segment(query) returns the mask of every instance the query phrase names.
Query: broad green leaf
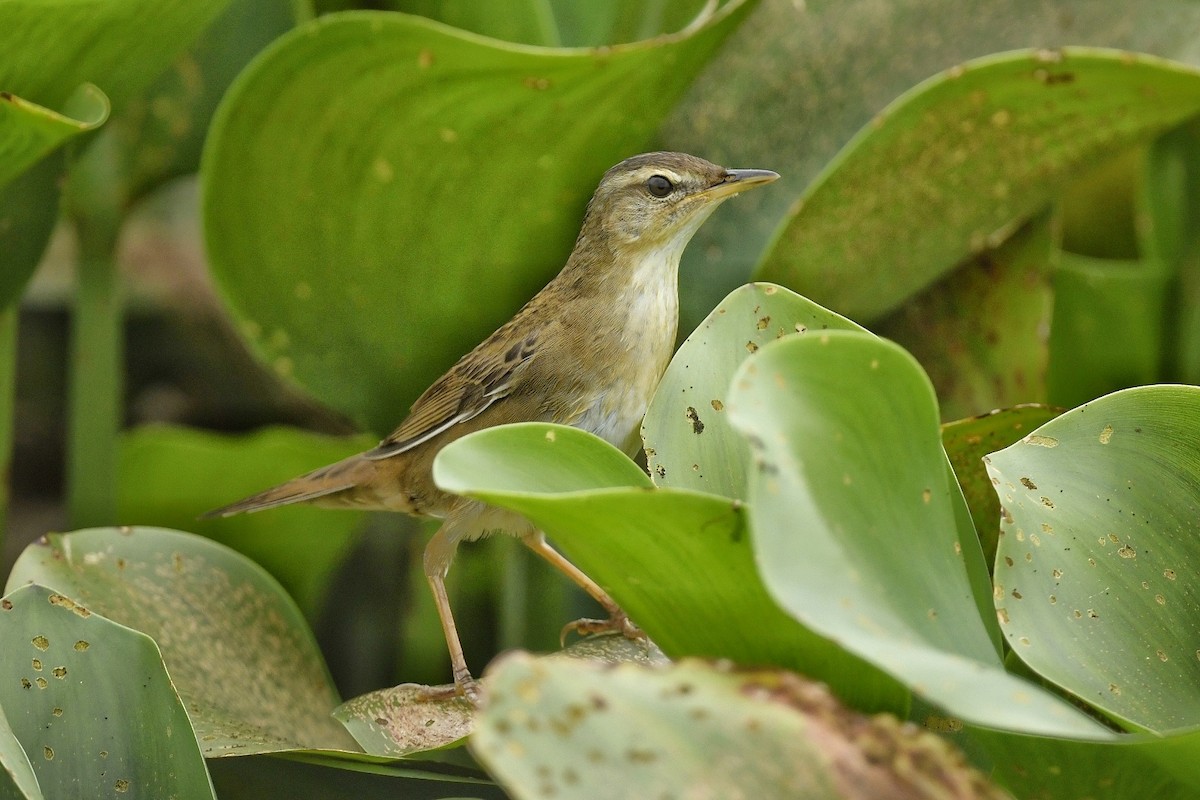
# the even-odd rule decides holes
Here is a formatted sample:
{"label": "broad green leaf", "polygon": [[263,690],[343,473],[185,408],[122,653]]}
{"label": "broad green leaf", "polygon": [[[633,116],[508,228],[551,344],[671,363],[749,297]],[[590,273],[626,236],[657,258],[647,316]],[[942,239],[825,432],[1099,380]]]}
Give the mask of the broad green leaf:
{"label": "broad green leaf", "polygon": [[506,794],[479,770],[412,760],[385,762],[379,759],[355,765],[333,760],[327,756],[298,755],[285,758],[266,756],[208,761],[208,766],[220,800],[260,800],[282,798],[289,800],[450,800],[510,800]]}
{"label": "broad green leaf", "polygon": [[1150,257],[1160,259],[1177,277],[1170,313],[1174,316],[1174,325],[1165,343],[1169,366],[1168,379],[1200,384],[1200,232],[1200,122],[1193,121],[1159,140],[1150,151],[1142,200],[1143,218],[1150,222],[1150,230],[1142,247]]}
{"label": "broad green leaf", "polygon": [[[431,694],[428,687],[411,684],[403,684],[367,693],[351,699],[337,708],[334,713],[364,750],[373,755],[395,757],[462,744],[475,727],[476,709],[467,699],[453,695]],[[633,663],[661,666],[669,662],[657,647],[644,639],[630,640],[618,634],[607,634],[584,638],[547,657],[585,659],[606,664]]]}
{"label": "broad green leaf", "polygon": [[[966,3],[955,0],[807,0],[764,0],[704,70],[662,127],[664,145],[735,166],[771,168],[782,175],[770,192],[750,192],[702,227],[682,260],[681,309],[685,331],[694,326],[732,289],[748,280],[775,231],[804,190],[845,144],[890,102],[923,80],[952,65],[1002,51],[1031,47],[1052,48],[1079,43],[1137,51],[1199,64],[1194,34],[1200,24],[1200,7],[1191,0],[1156,0],[1152,14],[1121,0],[1012,0],[1002,3]],[[916,223],[926,228],[937,217],[931,212]],[[867,324],[849,308],[837,308]],[[822,268],[836,271],[839,265],[830,262]]]}
{"label": "broad green leaf", "polygon": [[295,26],[299,5],[293,0],[228,0],[228,6],[187,50],[149,86],[130,99],[100,135],[117,140],[112,151],[118,163],[108,166],[107,179],[118,179],[126,204],[131,205],[156,187],[177,176],[196,172],[212,115],[225,91],[247,63],[273,39]]}
{"label": "broad green leaf", "polygon": [[88,81],[99,86],[116,107],[148,85],[203,28],[228,4],[229,0],[195,0],[185,3],[163,3],[156,0],[35,0],[31,2],[3,2],[0,7],[0,85],[6,91],[49,108],[59,108],[77,88]]}
{"label": "broad green leaf", "polygon": [[1102,739],[1106,730],[1056,697],[1004,671],[990,625],[982,619],[968,570],[984,571],[974,532],[960,533],[965,507],[941,446],[936,400],[928,380],[912,357],[896,345],[861,332],[828,331],[816,336],[796,337],[769,344],[739,369],[728,404],[731,421],[752,444],[755,458],[748,509],[756,562],[771,595],[796,619],[906,683],[917,694],[965,720],[1000,728]]}
{"label": "broad green leaf", "polygon": [[1200,596],[1194,584],[1200,568],[1196,497],[1200,494],[1200,387],[1159,386],[1124,390],[1082,406],[1042,426],[1017,443],[987,458],[1004,513],[995,575],[997,611],[1012,649],[1037,673],[1132,728],[1160,732],[1200,726],[1200,699],[1194,690],[1200,679]]}
{"label": "broad green leaf", "polygon": [[1141,222],[1136,220],[1139,211],[1135,206],[1137,195],[1147,190],[1141,178],[1149,150],[1155,149],[1160,141],[1174,137],[1176,131],[1169,131],[1147,146],[1143,144],[1111,156],[1070,181],[1058,198],[1054,214],[1061,223],[1060,248],[1069,252],[1106,259],[1136,259],[1140,254],[1138,227],[1148,228],[1155,223],[1150,215],[1146,215]]}
{"label": "broad green leaf", "polygon": [[1064,252],[1054,275],[1055,299],[1049,344],[1051,368],[1048,377],[1048,402],[1070,408],[1103,394],[1132,385],[1155,382],[1164,362],[1165,314],[1174,283],[1164,265],[1145,258],[1137,261],[1101,259]]}
{"label": "broad green leaf", "polygon": [[1130,53],[1068,47],[1059,51],[1020,51],[978,59],[947,70],[905,93],[854,137],[809,188],[780,228],[758,274],[792,287],[844,313],[868,318],[888,311],[974,253],[999,244],[1014,227],[1048,204],[1061,181],[1081,166],[1155,136],[1200,111],[1200,73],[1184,65]]}
{"label": "broad green leaf", "polygon": [[434,478],[442,488],[518,511],[541,527],[570,560],[599,583],[669,657],[727,658],[741,664],[782,666],[827,682],[835,692],[860,708],[904,710],[906,693],[882,673],[793,621],[768,595],[756,571],[740,501],[684,490],[654,490],[642,471],[610,445],[579,429],[531,423],[488,429],[456,441],[440,451],[434,466]]}
{"label": "broad green leaf", "polygon": [[308,614],[314,614],[324,594],[329,579],[364,523],[364,514],[356,512],[333,512],[306,506],[293,506],[222,519],[198,520],[200,514],[373,446],[377,440],[364,436],[343,438],[323,436],[291,428],[268,428],[241,437],[170,426],[145,426],[123,434],[120,444],[117,522],[126,524],[149,525],[195,531],[243,553],[277,578]]}
{"label": "broad green leaf", "polygon": [[157,642],[172,680],[187,707],[205,756],[211,757],[306,749],[355,749],[352,741],[330,714],[339,701],[312,635],[295,605],[278,584],[259,567],[228,548],[197,536],[163,529],[122,527],[94,529],[48,536],[25,550],[8,578],[9,590],[29,582],[47,585],[98,613],[147,634]]}
{"label": "broad green leaf", "polygon": [[473,488],[480,476],[487,475],[486,490],[490,493],[520,493],[559,494],[589,490],[634,487],[645,489],[654,487],[646,474],[624,453],[595,436],[578,428],[542,423],[518,423],[487,431],[486,445],[479,447],[457,446],[443,448],[435,461],[434,476],[439,486],[450,491]]}
{"label": "broad green leaf", "polygon": [[652,478],[658,486],[693,489],[745,500],[748,451],[743,439],[730,428],[724,409],[732,377],[742,361],[764,344],[787,335],[835,329],[863,330],[860,326],[784,288],[769,284],[746,284],[726,297],[680,347],[661,380],[641,430]]}
{"label": "broad green leaf", "polygon": [[873,326],[873,331],[902,345],[919,360],[935,388],[943,419],[956,419],[1018,404],[1045,402],[1048,359],[1047,334],[1052,318],[1051,270],[1055,254],[1049,216],[1042,216],[1032,222],[996,249],[982,254],[930,286]]}
{"label": "broad green leaf", "polygon": [[28,800],[44,800],[44,796],[40,789],[32,764],[9,724],[3,708],[3,698],[0,696],[0,796],[7,798],[12,797],[28,798]]}
{"label": "broad green leaf", "polygon": [[59,151],[45,158],[0,189],[0,253],[4,253],[0,265],[0,308],[7,308],[19,298],[41,258],[58,218],[62,176],[65,171],[65,158],[63,152]]}
{"label": "broad green leaf", "polygon": [[984,559],[990,570],[995,558],[1000,520],[1000,506],[983,460],[986,455],[1008,446],[1059,414],[1059,410],[1039,405],[1022,405],[944,424],[941,429],[943,443],[968,506],[984,552]]}
{"label": "broad green leaf", "polygon": [[102,125],[109,115],[109,99],[95,86],[84,84],[66,102],[62,112],[43,107],[7,92],[0,91],[0,188],[71,139]]}
{"label": "broad green leaf", "polygon": [[422,389],[533,294],[563,263],[578,229],[584,204],[605,168],[647,146],[659,121],[702,64],[754,2],[730,3],[699,30],[646,43],[595,50],[536,49],[488,40],[415,17],[385,12],[344,13],[322,18],[282,38],[248,69],[227,95],[216,117],[203,159],[204,216],[208,251],[218,283],[250,339],[275,369],[377,432],[390,430]]}
{"label": "broad green leaf", "polygon": [[919,787],[931,797],[955,787],[955,797],[1003,798],[946,742],[884,716],[869,719],[841,707],[823,686],[780,671],[733,671],[690,660],[659,670],[626,664],[608,669],[569,660],[536,660],[515,654],[489,670],[486,705],[470,748],[517,799],[555,797],[571,800],[638,797],[805,798],[851,798],[906,797]]}
{"label": "broad green leaf", "polygon": [[1188,736],[1155,737],[1125,734],[1109,742],[1082,741],[1022,734],[970,726],[970,735],[983,744],[994,763],[993,778],[1016,796],[1025,800],[1078,800],[1082,798],[1103,798],[1107,800],[1191,800],[1200,787],[1195,778],[1173,776],[1172,772],[1195,772],[1196,756],[1194,746],[1187,747]]}
{"label": "broad green leaf", "polygon": [[561,44],[565,46],[600,46],[638,41],[660,35],[681,32],[690,27],[703,24],[718,7],[718,3],[705,0],[672,0],[649,2],[642,0],[603,0],[599,2],[579,3],[574,0],[548,0],[548,4],[553,12]]}
{"label": "broad green leaf", "polygon": [[524,0],[502,4],[473,2],[469,0],[386,0],[382,7],[395,11],[422,16],[455,28],[506,42],[552,47],[562,45],[553,14],[546,0]]}
{"label": "broad green leaf", "polygon": [[51,798],[70,797],[210,798],[214,796],[188,715],[167,674],[158,648],[148,636],[113,622],[73,598],[36,584],[10,588],[9,592],[0,602],[0,703],[14,735],[28,755],[42,793]]}
{"label": "broad green leaf", "polygon": [[520,0],[506,4],[481,3],[470,0],[388,0],[383,6],[389,9],[424,16],[457,28],[514,43],[558,47],[597,47],[642,40],[679,31],[690,23],[704,20],[717,6],[704,0],[672,0],[668,2],[646,2],[642,0],[594,0],[585,4],[572,0]]}
{"label": "broad green leaf", "polygon": [[364,750],[375,755],[396,757],[458,744],[472,731],[476,707],[465,697],[431,695],[429,687],[406,683],[360,695],[339,706],[333,713]]}

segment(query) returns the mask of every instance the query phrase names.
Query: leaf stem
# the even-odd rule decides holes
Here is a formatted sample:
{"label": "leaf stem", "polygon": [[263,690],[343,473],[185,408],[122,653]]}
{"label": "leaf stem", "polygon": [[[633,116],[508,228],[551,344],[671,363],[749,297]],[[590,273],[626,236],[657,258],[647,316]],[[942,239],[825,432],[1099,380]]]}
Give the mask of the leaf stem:
{"label": "leaf stem", "polygon": [[[116,473],[117,439],[122,419],[123,367],[123,314],[115,252],[121,217],[105,188],[103,168],[77,182],[78,173],[90,173],[91,157],[77,163],[77,175],[72,175],[73,208],[79,244],[78,285],[71,330],[67,432],[67,510],[71,526],[80,527],[114,524],[116,514]],[[75,192],[80,183],[86,186]]]}
{"label": "leaf stem", "polygon": [[11,494],[11,481],[10,474],[14,433],[15,398],[19,303],[15,301],[7,307],[0,310],[0,477],[0,551],[3,551]]}

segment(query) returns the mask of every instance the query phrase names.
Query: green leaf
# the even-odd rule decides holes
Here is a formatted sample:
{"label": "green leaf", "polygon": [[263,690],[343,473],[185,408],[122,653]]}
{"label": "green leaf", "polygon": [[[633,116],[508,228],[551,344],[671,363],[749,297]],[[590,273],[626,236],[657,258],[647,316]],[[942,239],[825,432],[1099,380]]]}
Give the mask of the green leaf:
{"label": "green leaf", "polygon": [[[1084,14],[1077,0],[1012,0],[1002,3],[966,3],[949,0],[841,0],[837,2],[764,0],[704,70],[666,122],[661,134],[667,148],[693,152],[728,165],[771,168],[783,176],[768,192],[750,192],[729,204],[700,229],[682,261],[681,312],[685,331],[694,326],[732,289],[748,280],[781,221],[789,216],[798,197],[850,138],[871,121],[886,104],[933,74],[967,60],[1021,47],[1053,48],[1077,43],[1139,51],[1196,64],[1195,31],[1200,24],[1200,7],[1191,0],[1156,0],[1154,13],[1133,13],[1127,0],[1088,0]],[[866,293],[868,287],[836,261],[821,266]],[[933,211],[917,225],[936,219]]]}
{"label": "green leaf", "polygon": [[732,430],[724,410],[731,379],[741,362],[763,345],[786,335],[836,329],[863,330],[860,326],[784,288],[769,284],[749,284],[732,291],[679,348],[662,379],[641,428],[652,478],[658,486],[693,489],[745,500],[748,450],[741,436]]}
{"label": "green leaf", "polygon": [[703,0],[671,0],[667,2],[646,2],[642,0],[603,0],[599,2],[580,3],[573,0],[531,0],[502,4],[481,3],[470,0],[389,0],[384,5],[387,9],[424,16],[457,28],[510,42],[553,47],[597,47],[648,39],[657,35],[675,33],[699,18],[703,20],[716,9],[716,3],[708,4]]}
{"label": "green leaf", "polygon": [[[364,750],[373,755],[394,757],[460,745],[474,729],[477,712],[475,706],[464,697],[432,694],[428,687],[411,684],[404,684],[359,695],[340,706],[333,712]],[[605,634],[582,639],[548,657],[585,659],[607,664],[632,663],[660,666],[669,662],[660,650],[646,639],[632,640],[618,634]]]}
{"label": "green leaf", "polygon": [[1163,343],[1167,369],[1159,379],[1200,384],[1200,123],[1193,120],[1155,141],[1147,154],[1137,219],[1139,231],[1143,232],[1140,249],[1146,257],[1161,262],[1175,278],[1163,319],[1169,326]]}
{"label": "green leaf", "polygon": [[853,317],[873,317],[891,309],[972,254],[999,244],[1015,226],[1045,207],[1065,175],[1106,155],[1150,139],[1200,111],[1200,74],[1190,67],[1147,56],[1085,48],[1069,48],[1059,51],[1021,51],[973,60],[937,75],[902,95],[859,133],[816,179],[780,230],[759,271],[762,277],[792,286]]}
{"label": "green leaf", "polygon": [[191,530],[235,549],[273,574],[309,615],[315,614],[332,574],[363,525],[365,515],[358,512],[332,512],[308,506],[293,506],[227,518],[198,520],[200,514],[375,445],[373,437],[327,437],[288,427],[266,428],[247,435],[234,436],[171,426],[145,426],[125,433],[120,440],[117,522]]}
{"label": "green leaf", "polygon": [[472,731],[475,715],[475,706],[465,697],[431,695],[429,687],[412,684],[402,684],[355,697],[338,707],[333,713],[365,751],[375,755],[396,757],[458,744]]}
{"label": "green leaf", "polygon": [[1049,344],[1051,369],[1048,376],[1048,401],[1068,408],[1119,388],[1156,381],[1164,361],[1165,311],[1175,284],[1166,266],[1149,258],[1137,261],[1094,258],[1065,252],[1054,275],[1055,299]]}
{"label": "green leaf", "polygon": [[27,798],[31,800],[44,800],[44,796],[40,789],[34,769],[8,721],[3,708],[3,698],[0,696],[0,796]]}
{"label": "green leaf", "polygon": [[1196,756],[1194,745],[1187,745],[1195,736],[1158,737],[1123,735],[1110,742],[1084,741],[1020,734],[970,726],[971,737],[981,742],[994,762],[993,777],[1017,797],[1032,800],[1073,800],[1091,797],[1109,800],[1189,800],[1195,797],[1200,783],[1171,773],[1195,772]]}
{"label": "green leaf", "polygon": [[995,559],[1000,519],[1000,505],[983,461],[984,456],[1008,446],[1059,414],[1059,410],[1039,405],[1022,405],[944,424],[941,429],[943,444],[967,503],[984,552],[984,559],[990,570]]}
{"label": "green leaf", "polygon": [[[486,429],[451,443],[440,452],[434,464],[434,478],[443,489],[518,511],[537,524],[576,565],[598,582],[669,657],[727,658],[741,664],[782,666],[827,682],[835,692],[861,708],[903,710],[906,694],[884,674],[795,622],[769,597],[757,573],[744,524],[744,509],[739,501],[685,490],[653,490],[644,474],[616,449],[588,432],[538,422]],[[495,468],[502,461],[514,467]]]}
{"label": "green leaf", "polygon": [[108,99],[96,86],[84,83],[66,103],[62,114],[6,92],[0,92],[0,188],[68,141],[103,124],[110,111]]}
{"label": "green leaf", "polygon": [[222,13],[204,30],[203,34],[145,89],[130,99],[100,135],[116,139],[112,153],[120,162],[109,167],[107,180],[117,179],[127,207],[152,190],[175,177],[196,172],[213,113],[230,84],[252,58],[273,39],[295,26],[299,5],[293,0],[230,0]]}
{"label": "green leaf", "polygon": [[823,687],[786,673],[766,671],[733,671],[690,660],[660,670],[628,665],[605,669],[586,663],[513,655],[489,670],[487,701],[470,748],[516,798],[553,797],[569,800],[618,797],[835,798],[897,797],[919,785],[931,796],[954,785],[971,797],[999,797],[948,743],[885,716],[868,719],[841,708]]}
{"label": "green leaf", "polygon": [[65,171],[65,155],[60,151],[49,156],[23,173],[0,190],[0,252],[4,253],[4,268],[0,272],[0,308],[9,308],[22,294],[26,284],[40,261],[58,218],[62,176]]}
{"label": "green leaf", "polygon": [[288,800],[454,800],[510,800],[507,795],[478,770],[413,760],[386,763],[383,759],[364,760],[356,764],[334,759],[328,756],[296,755],[285,758],[267,756],[210,760],[209,768],[221,800],[263,800],[284,797]]}
{"label": "green leaf", "polygon": [[241,76],[217,111],[203,161],[204,217],[209,254],[218,283],[249,337],[279,374],[295,379],[320,398],[379,432],[391,429],[422,388],[505,319],[561,266],[572,244],[585,202],[604,169],[648,144],[658,123],[698,69],[754,2],[726,5],[707,25],[684,36],[600,50],[547,51],[487,40],[422,19],[386,12],[337,13],[302,27],[278,41]]}
{"label": "green leaf", "polygon": [[1194,584],[1200,568],[1196,507],[1200,486],[1200,387],[1160,386],[1125,390],[1084,405],[1044,425],[1015,444],[988,457],[988,469],[1005,510],[995,574],[997,610],[1012,649],[1039,674],[1130,727],[1160,732],[1200,725],[1200,701],[1194,689],[1200,677],[1200,596]]}
{"label": "green leaf", "polygon": [[31,2],[0,2],[0,51],[6,55],[0,62],[0,84],[4,89],[48,108],[60,108],[76,88],[87,82],[98,84],[116,107],[149,84],[193,38],[228,4],[229,0],[196,0],[186,3],[163,3],[156,0],[35,0]]}
{"label": "green leaf", "polygon": [[872,327],[875,333],[903,345],[921,363],[934,386],[944,419],[955,419],[1026,403],[1044,402],[1047,396],[1046,379],[1049,357],[1046,333],[1056,307],[1051,289],[1052,264],[1057,253],[1052,240],[1052,225],[1048,216],[1039,217],[993,251],[983,253],[931,285]]}
{"label": "green leaf", "polygon": [[425,17],[455,28],[508,42],[551,47],[561,45],[547,1],[543,0],[498,4],[472,2],[468,0],[388,0],[383,7],[391,10]]}
{"label": "green leaf", "polygon": [[553,12],[562,46],[597,46],[638,41],[665,34],[672,34],[703,23],[717,8],[718,3],[709,3],[704,0],[656,0],[650,3],[643,0],[605,0],[601,2],[579,3],[574,0],[547,0]]}
{"label": "green leaf", "polygon": [[756,453],[748,510],[758,568],[773,597],[795,618],[908,684],[916,693],[963,719],[1001,728],[1102,739],[1104,729],[1057,698],[1003,671],[992,621],[981,618],[974,585],[986,576],[975,535],[940,442],[936,401],[928,380],[911,356],[896,345],[856,331],[828,331],[816,336],[796,337],[769,344],[740,368],[728,403],[731,422],[746,435]]}
{"label": "green leaf", "polygon": [[353,743],[330,714],[339,701],[312,635],[295,605],[268,573],[231,550],[198,536],[163,529],[122,527],[90,529],[69,534],[51,534],[25,550],[9,575],[8,589],[32,582],[51,586],[100,614],[147,634],[158,643],[171,678],[185,704],[206,756],[243,755],[301,749],[354,749]]}
{"label": "green leaf", "polygon": [[167,675],[158,649],[149,637],[110,621],[84,605],[41,585],[24,585],[14,589],[0,601],[0,701],[13,733],[30,759],[40,789],[48,797],[119,797],[128,792],[137,797],[215,797],[185,708]]}

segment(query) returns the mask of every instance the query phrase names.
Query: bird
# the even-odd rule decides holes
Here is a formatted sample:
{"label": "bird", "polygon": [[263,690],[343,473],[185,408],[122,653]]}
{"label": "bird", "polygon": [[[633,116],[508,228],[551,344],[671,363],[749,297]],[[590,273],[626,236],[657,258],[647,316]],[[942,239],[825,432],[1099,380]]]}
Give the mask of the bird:
{"label": "bird", "polygon": [[696,156],[674,152],[650,152],[627,158],[605,172],[586,208],[577,240],[562,270],[514,316],[454,364],[414,402],[406,419],[375,447],[203,515],[218,518],[301,502],[323,507],[395,511],[443,521],[424,549],[423,564],[449,650],[454,684],[450,693],[477,701],[480,690],[466,663],[444,583],[459,543],[501,531],[515,536],[595,599],[609,616],[604,620],[580,620],[567,626],[586,633],[617,631],[633,637],[641,633],[606,592],[547,542],[543,533],[518,514],[445,492],[433,483],[432,464],[441,447],[472,432],[508,423],[539,421],[574,426],[599,436],[634,458],[640,448],[640,425],[674,350],[678,321],[678,267],[684,248],[708,216],[728,197],[777,180],[778,174],[769,170],[724,168]]}

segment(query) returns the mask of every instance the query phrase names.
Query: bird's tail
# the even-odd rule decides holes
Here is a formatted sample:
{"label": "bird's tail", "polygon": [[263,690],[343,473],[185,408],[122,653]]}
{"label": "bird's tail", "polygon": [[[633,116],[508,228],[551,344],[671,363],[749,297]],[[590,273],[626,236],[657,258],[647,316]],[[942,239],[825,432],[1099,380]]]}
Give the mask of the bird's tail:
{"label": "bird's tail", "polygon": [[253,512],[291,504],[312,502],[323,506],[338,507],[361,507],[355,500],[353,490],[365,482],[372,465],[359,454],[315,470],[226,506],[209,511],[201,515],[200,519],[222,518],[241,513]]}

